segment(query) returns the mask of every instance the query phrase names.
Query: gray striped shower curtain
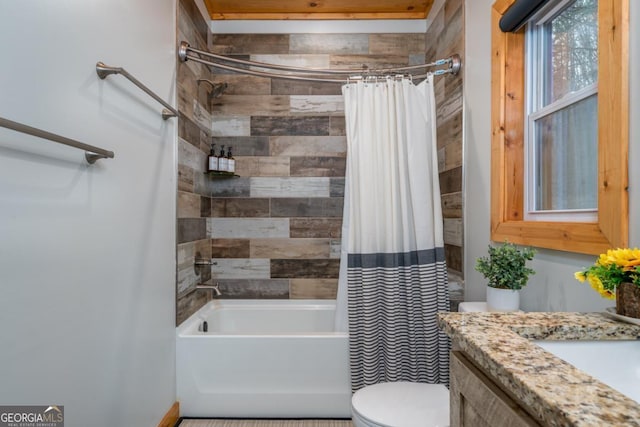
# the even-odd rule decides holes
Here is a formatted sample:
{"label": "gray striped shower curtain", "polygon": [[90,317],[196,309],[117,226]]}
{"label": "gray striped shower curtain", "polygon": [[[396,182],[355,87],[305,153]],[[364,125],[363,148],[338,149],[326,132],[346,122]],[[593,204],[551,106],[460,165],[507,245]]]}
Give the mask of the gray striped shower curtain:
{"label": "gray striped shower curtain", "polygon": [[444,249],[436,148],[434,95],[432,77],[415,86],[410,80],[389,78],[381,82],[357,82],[343,86],[348,147],[340,274],[336,329],[349,331],[351,379],[353,392],[369,384],[393,381],[407,381],[448,384],[448,362],[449,340],[436,326],[437,311],[449,311],[449,299]]}

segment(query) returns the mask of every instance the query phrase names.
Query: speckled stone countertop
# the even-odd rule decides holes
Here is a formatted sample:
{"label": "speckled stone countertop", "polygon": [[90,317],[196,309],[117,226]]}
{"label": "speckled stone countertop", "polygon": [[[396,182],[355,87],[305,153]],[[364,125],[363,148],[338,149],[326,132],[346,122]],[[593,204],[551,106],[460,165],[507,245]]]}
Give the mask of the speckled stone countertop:
{"label": "speckled stone countertop", "polygon": [[477,365],[490,375],[498,385],[522,403],[530,414],[545,426],[640,426],[640,405],[636,402],[534,344],[529,340],[610,340],[637,339],[640,335],[640,327],[616,321],[603,313],[521,313],[470,312],[466,313],[438,313],[439,327],[452,338],[455,348],[463,351]]}

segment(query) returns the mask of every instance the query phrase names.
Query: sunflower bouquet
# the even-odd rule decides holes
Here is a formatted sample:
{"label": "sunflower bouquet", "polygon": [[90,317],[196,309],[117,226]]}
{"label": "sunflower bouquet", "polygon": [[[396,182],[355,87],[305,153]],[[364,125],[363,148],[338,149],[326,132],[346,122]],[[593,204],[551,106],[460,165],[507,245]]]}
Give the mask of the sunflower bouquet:
{"label": "sunflower bouquet", "polygon": [[587,282],[604,298],[611,299],[615,299],[616,290],[619,285],[623,283],[632,283],[640,288],[640,249],[636,248],[631,249],[627,248],[623,249],[619,249],[609,250],[605,253],[601,254],[594,264],[584,271],[579,271],[575,273],[575,278],[581,282]]}

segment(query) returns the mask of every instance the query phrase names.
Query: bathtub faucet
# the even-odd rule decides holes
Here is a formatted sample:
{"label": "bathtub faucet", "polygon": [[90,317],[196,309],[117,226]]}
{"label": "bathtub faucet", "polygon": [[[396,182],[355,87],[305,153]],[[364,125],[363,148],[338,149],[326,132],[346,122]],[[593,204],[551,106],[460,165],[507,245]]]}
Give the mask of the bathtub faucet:
{"label": "bathtub faucet", "polygon": [[219,296],[223,295],[219,288],[219,283],[216,282],[215,285],[210,285],[200,284],[196,286],[196,289],[205,289],[212,290],[213,294],[213,296]]}

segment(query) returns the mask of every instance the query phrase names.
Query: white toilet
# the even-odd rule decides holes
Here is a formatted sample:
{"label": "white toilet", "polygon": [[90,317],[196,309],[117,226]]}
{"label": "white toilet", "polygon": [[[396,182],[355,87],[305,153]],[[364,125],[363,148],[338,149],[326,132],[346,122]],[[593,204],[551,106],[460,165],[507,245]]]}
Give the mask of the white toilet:
{"label": "white toilet", "polygon": [[444,385],[407,382],[387,382],[365,387],[357,391],[352,398],[352,421],[354,426],[359,427],[444,427],[449,426],[449,391]]}
{"label": "white toilet", "polygon": [[[357,391],[352,398],[352,422],[355,427],[444,427],[449,426],[449,391],[444,385],[407,382],[387,382],[365,387]],[[466,302],[460,304],[458,310],[462,312],[472,312],[487,311],[485,302]]]}

